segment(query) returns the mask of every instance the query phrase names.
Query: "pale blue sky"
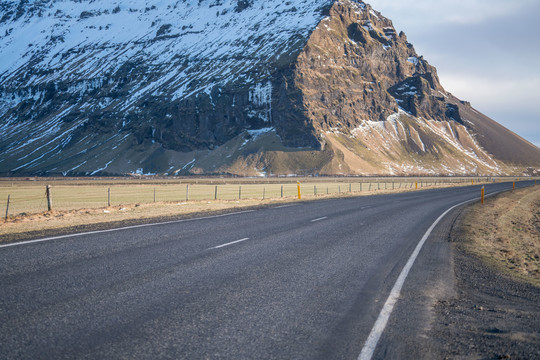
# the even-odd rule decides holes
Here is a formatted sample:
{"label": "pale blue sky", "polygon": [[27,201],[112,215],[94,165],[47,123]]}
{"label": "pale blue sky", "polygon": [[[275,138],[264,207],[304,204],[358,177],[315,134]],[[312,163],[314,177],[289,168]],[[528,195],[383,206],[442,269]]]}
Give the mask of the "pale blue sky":
{"label": "pale blue sky", "polygon": [[537,18],[540,14],[540,1],[533,0],[367,0],[371,5],[392,21],[398,31],[403,30],[420,55],[437,68],[442,85],[460,99],[470,101],[474,107],[524,138],[540,147],[540,40],[540,23]]}

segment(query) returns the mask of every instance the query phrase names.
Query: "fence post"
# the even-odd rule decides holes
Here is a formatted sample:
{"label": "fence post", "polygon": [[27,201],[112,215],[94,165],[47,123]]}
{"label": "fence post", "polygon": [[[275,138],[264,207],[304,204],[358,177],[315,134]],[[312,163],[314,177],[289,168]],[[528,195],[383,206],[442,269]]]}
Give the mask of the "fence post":
{"label": "fence post", "polygon": [[314,196],[317,196],[317,189],[315,184],[314,187]]}
{"label": "fence post", "polygon": [[283,185],[281,185],[281,198],[283,198]]}
{"label": "fence post", "polygon": [[241,200],[241,186],[239,186],[239,200]]}
{"label": "fence post", "polygon": [[10,201],[10,195],[8,195],[7,203],[6,207],[5,222],[7,222],[9,209]]}
{"label": "fence post", "polygon": [[189,201],[189,184],[186,184],[186,201]]}
{"label": "fence post", "polygon": [[47,203],[48,211],[51,211],[52,209],[52,197],[50,184],[46,186],[46,191]]}
{"label": "fence post", "polygon": [[371,191],[371,183],[369,183],[369,186],[368,191]]}
{"label": "fence post", "polygon": [[218,187],[216,184],[215,189],[215,200],[217,200],[218,194]]}
{"label": "fence post", "polygon": [[352,186],[353,185],[349,184],[349,193],[353,192],[352,191]]}
{"label": "fence post", "polygon": [[111,190],[109,186],[108,191],[108,207],[112,206],[111,205]]}

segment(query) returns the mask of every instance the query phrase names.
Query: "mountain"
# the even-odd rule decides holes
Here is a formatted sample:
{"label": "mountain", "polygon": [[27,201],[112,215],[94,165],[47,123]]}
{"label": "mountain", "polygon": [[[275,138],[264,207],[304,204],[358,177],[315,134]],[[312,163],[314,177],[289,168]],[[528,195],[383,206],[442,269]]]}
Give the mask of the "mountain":
{"label": "mountain", "polygon": [[26,175],[209,174],[268,175],[301,174],[395,174],[518,174],[540,168],[540,149],[473,109],[469,103],[461,101],[442,88],[435,68],[416,52],[403,32],[398,34],[390,21],[360,0],[180,0],[88,1],[68,0],[0,1],[0,175]]}

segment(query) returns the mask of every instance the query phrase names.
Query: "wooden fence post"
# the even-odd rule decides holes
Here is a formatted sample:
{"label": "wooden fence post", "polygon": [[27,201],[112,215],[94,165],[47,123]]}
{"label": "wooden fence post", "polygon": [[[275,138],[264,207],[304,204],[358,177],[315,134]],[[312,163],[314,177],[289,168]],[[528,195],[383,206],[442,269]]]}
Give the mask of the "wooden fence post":
{"label": "wooden fence post", "polygon": [[48,211],[51,211],[52,209],[52,197],[50,184],[46,186],[46,191],[47,203]]}
{"label": "wooden fence post", "polygon": [[7,222],[9,209],[10,201],[10,195],[8,195],[6,209],[5,218],[5,222]]}

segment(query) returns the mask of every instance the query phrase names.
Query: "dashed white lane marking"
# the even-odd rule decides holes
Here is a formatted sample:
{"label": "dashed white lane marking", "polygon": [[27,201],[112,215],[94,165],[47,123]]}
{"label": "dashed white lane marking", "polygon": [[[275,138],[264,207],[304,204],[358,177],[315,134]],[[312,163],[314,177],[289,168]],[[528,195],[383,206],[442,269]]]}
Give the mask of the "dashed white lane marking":
{"label": "dashed white lane marking", "polygon": [[286,204],[288,205],[284,205],[273,207],[273,209],[278,209],[285,208],[289,207],[298,206],[298,204]]}
{"label": "dashed white lane marking", "polygon": [[384,331],[389,318],[398,299],[403,285],[421,249],[435,227],[449,212],[455,208],[470,202],[478,200],[477,198],[457,204],[453,206],[444,212],[430,227],[419,242],[400,274],[388,297],[365,343],[357,360],[369,360],[371,359],[381,336]]}
{"label": "dashed white lane marking", "polygon": [[217,249],[232,245],[238,243],[243,242],[249,240],[249,238],[245,238],[243,239],[237,240],[235,241],[220,245],[210,248],[208,249],[210,250]]}
{"label": "dashed white lane marking", "polygon": [[312,222],[316,222],[327,219],[329,217],[323,217],[316,219],[310,221]]}
{"label": "dashed white lane marking", "polygon": [[131,229],[162,225],[201,220],[216,218],[235,215],[252,212],[256,210],[245,210],[247,211],[242,211],[224,214],[210,216],[197,218],[176,220],[163,222],[144,224],[111,229],[94,231],[72,234],[45,238],[33,240],[1,245],[0,244],[0,248],[10,247],[54,240],[96,234],[112,232]]}

